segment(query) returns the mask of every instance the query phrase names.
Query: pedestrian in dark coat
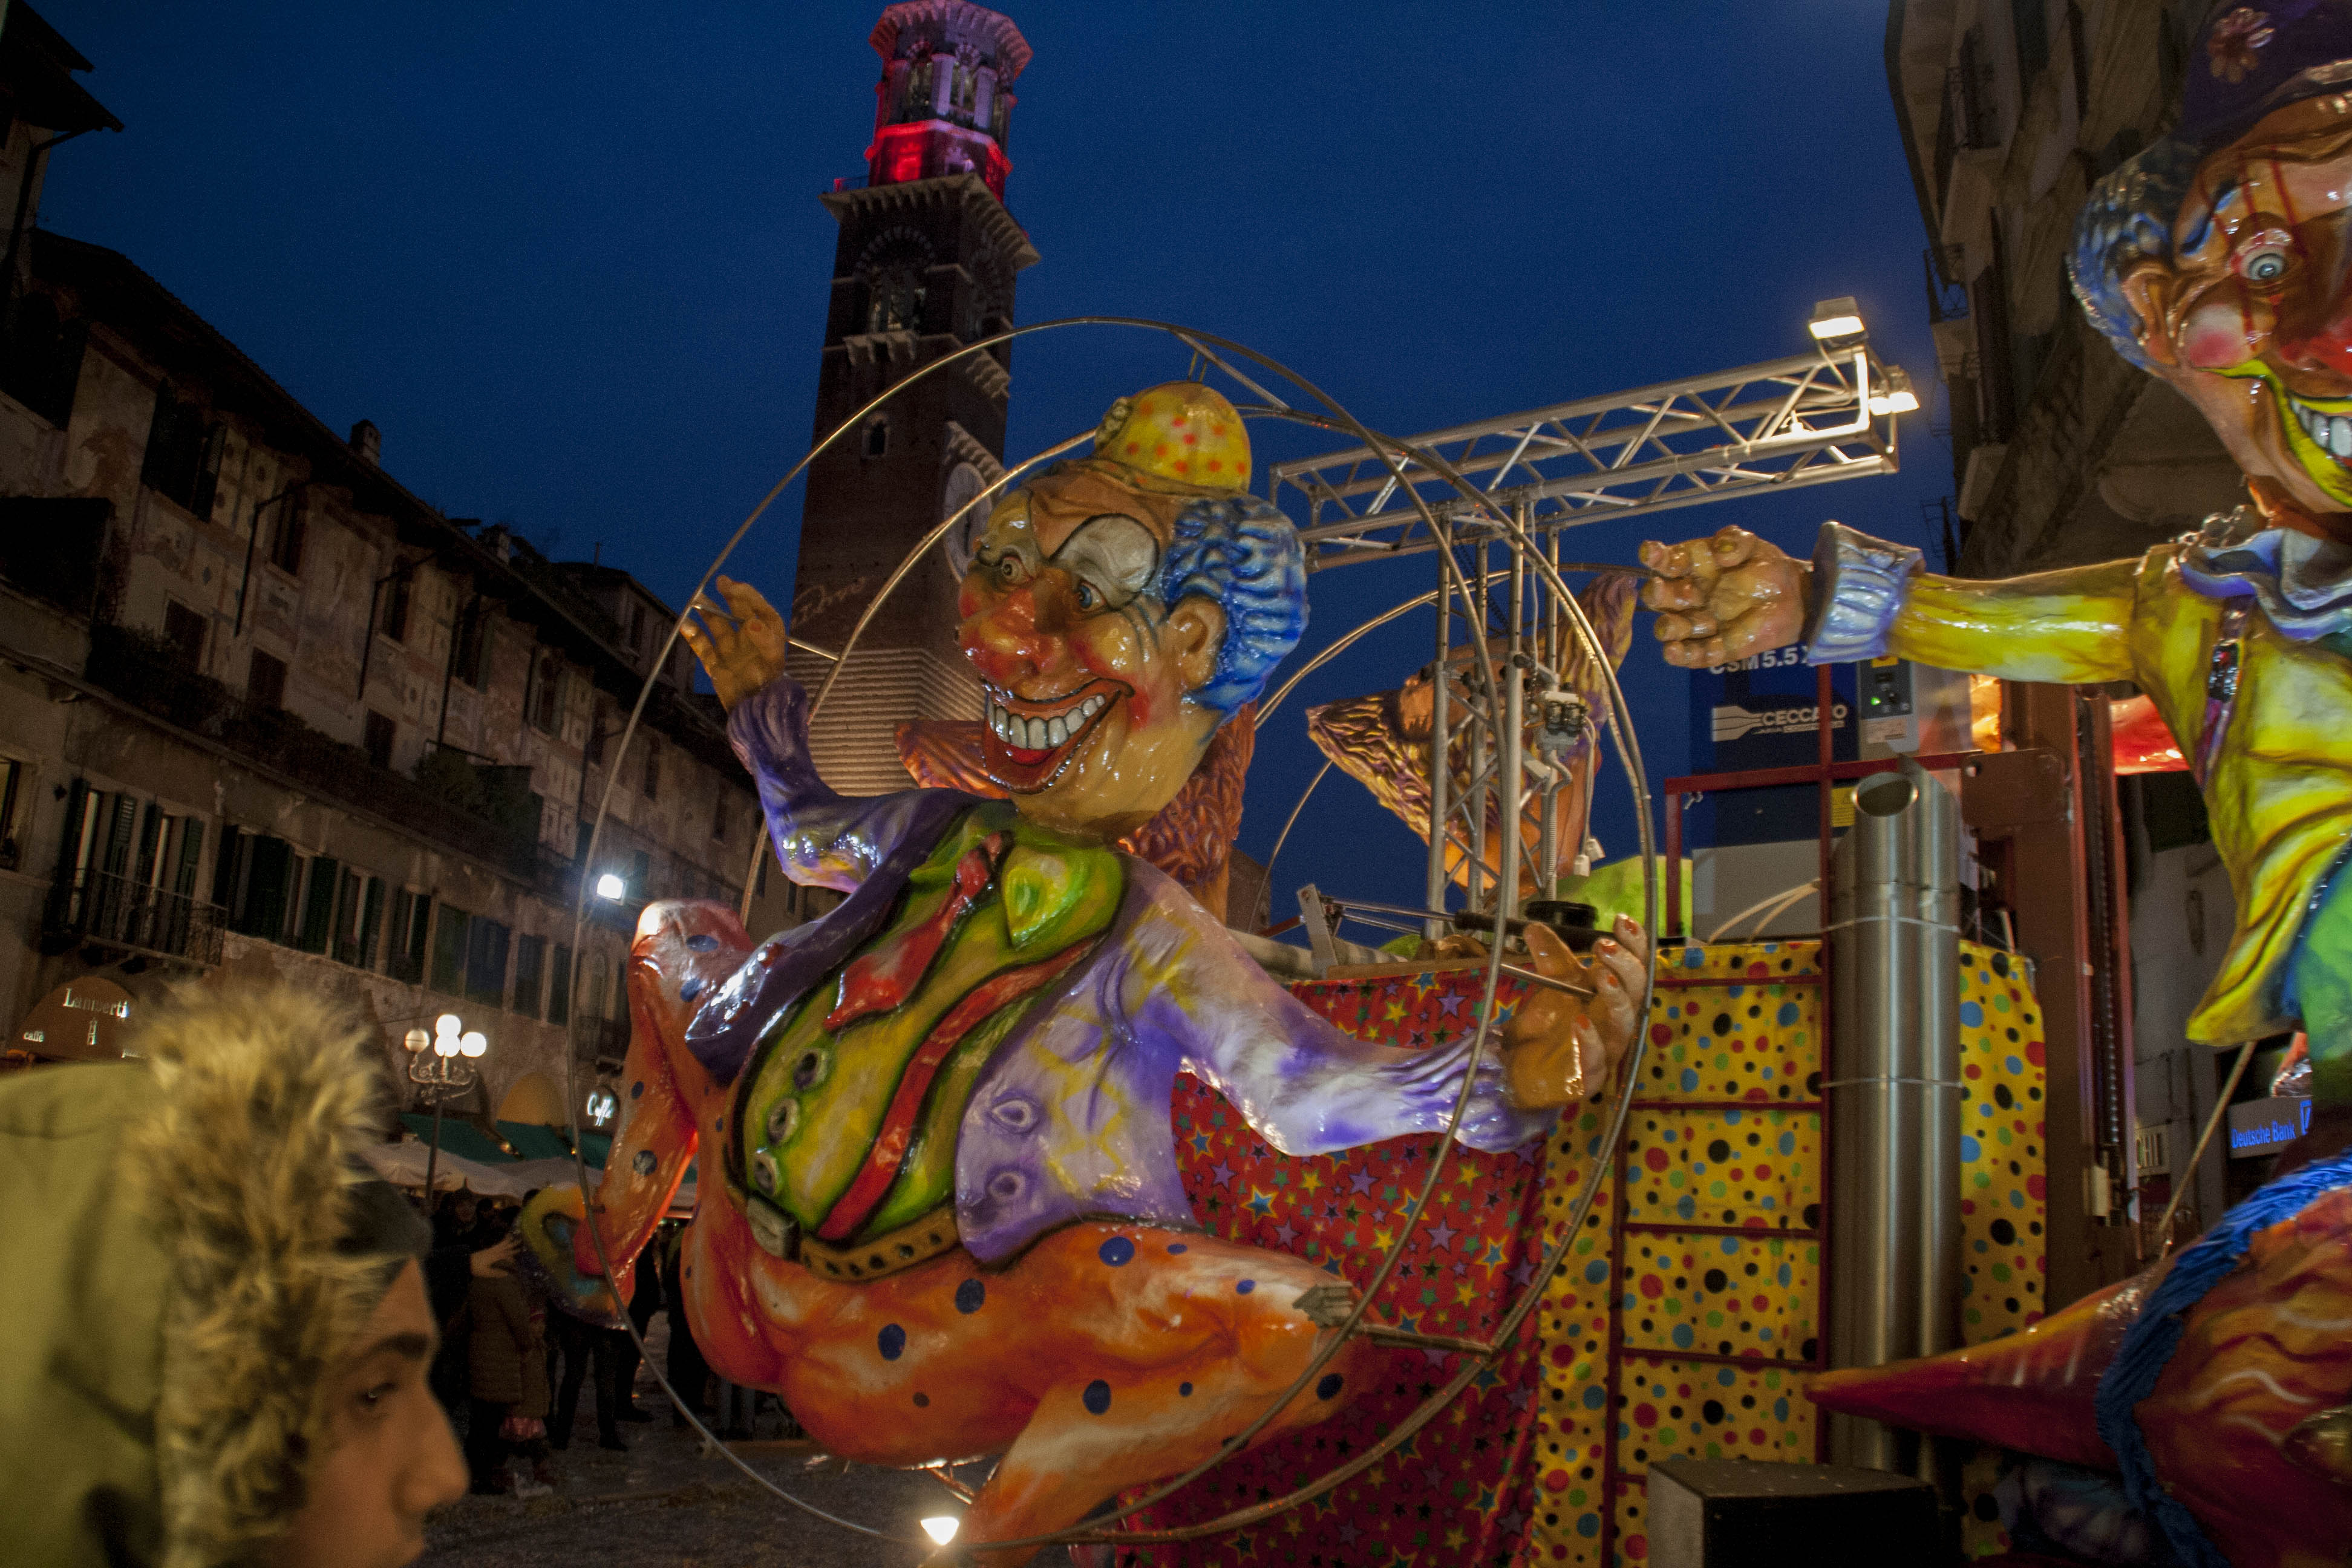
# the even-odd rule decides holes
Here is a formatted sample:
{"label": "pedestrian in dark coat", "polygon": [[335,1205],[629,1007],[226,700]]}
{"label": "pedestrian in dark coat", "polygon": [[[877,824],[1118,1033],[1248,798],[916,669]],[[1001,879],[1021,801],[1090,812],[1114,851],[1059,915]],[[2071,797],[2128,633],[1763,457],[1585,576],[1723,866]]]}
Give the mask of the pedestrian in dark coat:
{"label": "pedestrian in dark coat", "polygon": [[544,1422],[549,1407],[543,1333],[522,1282],[506,1274],[472,1279],[467,1309],[470,1323],[468,1359],[470,1404],[467,1454],[473,1492],[506,1491],[505,1466],[511,1450],[531,1458],[537,1481],[552,1486],[553,1478],[545,1457]]}

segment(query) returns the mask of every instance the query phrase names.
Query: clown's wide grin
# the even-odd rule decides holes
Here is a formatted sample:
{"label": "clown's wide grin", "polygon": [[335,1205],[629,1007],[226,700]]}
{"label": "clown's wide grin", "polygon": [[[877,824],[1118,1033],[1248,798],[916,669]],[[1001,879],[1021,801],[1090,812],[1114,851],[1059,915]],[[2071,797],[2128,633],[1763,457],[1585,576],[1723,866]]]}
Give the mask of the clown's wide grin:
{"label": "clown's wide grin", "polygon": [[2290,457],[2315,485],[2340,507],[2352,507],[2352,398],[2305,399],[2293,395],[2273,376],[2263,376],[2279,408],[2278,422]]}
{"label": "clown's wide grin", "polygon": [[2352,462],[2352,404],[2343,399],[2330,399],[2331,407],[2323,408],[2284,393],[2281,396],[2297,425],[2315,446],[2341,462]]}
{"label": "clown's wide grin", "polygon": [[1045,699],[1027,699],[985,683],[983,718],[1001,783],[1016,791],[1040,788],[1057,775],[1119,698],[1131,695],[1131,689],[1115,679],[1097,679],[1069,692]]}

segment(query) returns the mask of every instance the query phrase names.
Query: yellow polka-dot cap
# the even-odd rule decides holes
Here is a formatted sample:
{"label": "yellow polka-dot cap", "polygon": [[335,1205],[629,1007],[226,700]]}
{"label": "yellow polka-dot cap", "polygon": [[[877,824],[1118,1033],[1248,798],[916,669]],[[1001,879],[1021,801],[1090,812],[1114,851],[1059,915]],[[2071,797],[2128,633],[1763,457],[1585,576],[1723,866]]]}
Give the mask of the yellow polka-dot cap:
{"label": "yellow polka-dot cap", "polygon": [[1148,489],[1236,491],[1247,489],[1252,474],[1251,448],[1242,419],[1233,405],[1217,391],[1196,382],[1171,382],[1115,401],[1096,433],[1094,457],[1136,471],[1136,481]]}

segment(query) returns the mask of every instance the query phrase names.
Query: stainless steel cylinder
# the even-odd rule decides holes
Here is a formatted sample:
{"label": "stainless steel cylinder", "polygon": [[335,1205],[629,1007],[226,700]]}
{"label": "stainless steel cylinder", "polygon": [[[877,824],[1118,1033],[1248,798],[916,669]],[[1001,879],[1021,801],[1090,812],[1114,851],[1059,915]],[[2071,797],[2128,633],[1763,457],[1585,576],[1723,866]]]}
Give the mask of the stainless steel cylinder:
{"label": "stainless steel cylinder", "polygon": [[[1958,966],[1958,804],[1942,785],[1906,758],[1899,771],[1873,774],[1855,784],[1853,823],[1833,853],[1832,915],[1828,931],[1833,1005],[1826,1094],[1830,1151],[1828,1360],[1832,1367],[1866,1366],[1939,1352],[1957,1344],[1960,1270]],[[1937,1479],[1932,1448],[1912,1435],[1853,1416],[1830,1416],[1832,1460]]]}

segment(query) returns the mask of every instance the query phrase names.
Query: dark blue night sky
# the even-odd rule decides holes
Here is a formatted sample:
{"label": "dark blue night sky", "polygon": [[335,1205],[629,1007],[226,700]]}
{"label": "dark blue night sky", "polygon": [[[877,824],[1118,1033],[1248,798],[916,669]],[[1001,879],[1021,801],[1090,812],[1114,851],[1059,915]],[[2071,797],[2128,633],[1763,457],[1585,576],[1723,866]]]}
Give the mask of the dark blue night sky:
{"label": "dark blue night sky", "polygon": [[[603,554],[679,600],[742,514],[807,447],[835,225],[814,197],[834,176],[859,173],[872,119],[874,4],[162,7],[46,0],[38,9],[99,67],[85,80],[128,128],[82,138],[54,155],[43,224],[127,252],[336,426],[374,419],[389,471],[451,514],[509,521],[556,555]],[[1300,369],[1374,426],[1403,433],[1794,353],[1814,300],[1856,295],[1884,353],[1936,384],[1921,281],[1922,229],[1885,83],[1884,5],[1855,0],[1698,4],[1014,4],[1006,7],[1035,49],[1013,121],[1008,204],[1044,257],[1019,282],[1022,321],[1098,311],[1168,318],[1239,340]],[[1824,516],[1924,545],[1919,506],[1951,490],[1949,449],[1929,432],[1933,408],[1906,419],[1905,473],[1572,534],[1576,556],[1630,560],[1638,539],[1740,523],[1801,550]],[[1113,395],[1186,372],[1183,351],[1129,332],[1057,333],[1017,350],[1010,447],[1023,454],[1092,426]],[[1282,854],[1276,914],[1301,879],[1373,897],[1418,896],[1420,844],[1336,773]],[[1241,845],[1262,858],[1317,763],[1293,705],[1261,738]],[[1644,616],[1626,673],[1654,778],[1687,766],[1687,678],[1656,660]],[[1426,559],[1319,576],[1306,650],[1426,584]],[[1320,671],[1302,694],[1315,701],[1391,685],[1430,657],[1426,616]],[[798,500],[787,496],[732,568],[785,599],[794,554]],[[1595,826],[1612,857],[1635,847],[1622,773],[1609,770]]]}

